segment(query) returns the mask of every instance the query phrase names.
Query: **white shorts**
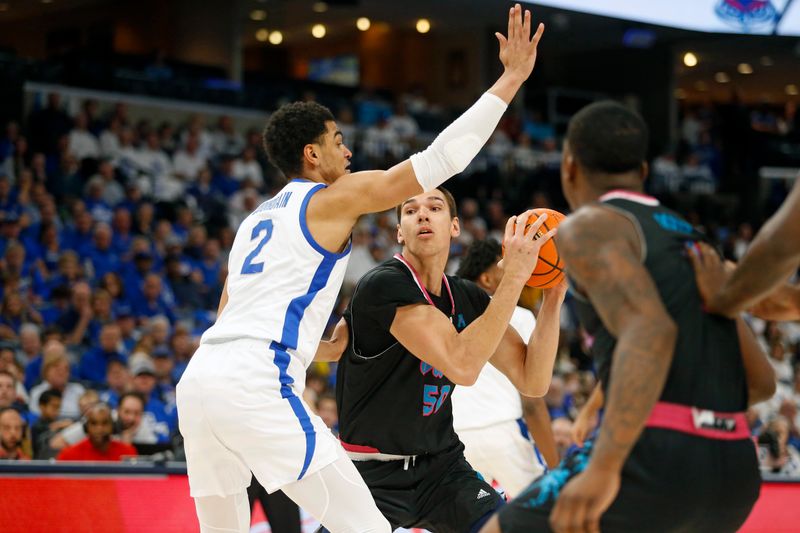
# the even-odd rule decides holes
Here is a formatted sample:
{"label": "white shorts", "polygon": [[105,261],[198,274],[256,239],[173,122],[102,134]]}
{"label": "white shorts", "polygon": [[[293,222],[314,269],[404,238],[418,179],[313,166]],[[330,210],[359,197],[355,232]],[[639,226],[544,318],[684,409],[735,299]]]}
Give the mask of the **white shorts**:
{"label": "white shorts", "polygon": [[177,386],[177,403],[180,430],[183,436],[191,495],[196,497],[238,494],[249,486],[252,472],[267,491],[271,493],[330,464],[343,454],[340,444],[323,422],[301,398],[305,384],[305,368],[292,356],[270,348],[270,342],[249,339],[244,339],[215,344],[201,344]]}
{"label": "white shorts", "polygon": [[472,467],[477,471],[489,482],[496,481],[504,490],[511,500],[544,472],[544,466],[538,457],[532,441],[528,436],[523,436],[522,429],[518,421],[512,420],[482,428],[457,431],[460,440],[465,444],[465,457]]}

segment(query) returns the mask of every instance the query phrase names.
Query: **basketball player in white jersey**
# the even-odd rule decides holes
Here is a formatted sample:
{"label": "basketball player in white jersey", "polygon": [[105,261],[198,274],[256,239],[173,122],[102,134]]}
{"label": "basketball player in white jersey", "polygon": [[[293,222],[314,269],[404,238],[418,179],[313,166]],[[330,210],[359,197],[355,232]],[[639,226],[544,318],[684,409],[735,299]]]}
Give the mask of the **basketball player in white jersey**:
{"label": "basketball player in white jersey", "polygon": [[341,285],[350,248],[349,239],[352,228],[361,214],[384,211],[415,195],[432,190],[465,168],[490,137],[510,101],[533,70],[538,43],[545,28],[540,24],[531,40],[531,15],[517,4],[509,12],[507,37],[497,33],[504,72],[486,94],[435,139],[428,148],[386,171],[348,173],[350,154],[329,110],[315,103],[293,103],[272,114],[264,133],[265,148],[272,162],[291,180],[281,191],[250,214],[239,226],[229,258],[229,272],[220,302],[217,321],[205,334],[178,386],[177,399],[181,432],[184,436],[190,487],[202,532],[249,532],[249,509],[246,491],[251,471],[269,493],[280,489],[332,532],[389,532],[389,525],[378,510],[366,486],[330,431],[302,400],[305,372],[312,360]]}
{"label": "basketball player in white jersey", "polygon": [[[513,498],[544,472],[543,458],[549,467],[556,467],[559,461],[547,408],[542,398],[522,398],[514,385],[492,365],[485,365],[473,386],[455,388],[452,395],[454,427],[465,447],[464,454],[471,466],[489,481],[496,481],[504,490],[509,498]],[[497,264],[501,257],[501,246],[495,240],[473,241],[460,263],[457,276],[472,281],[492,296],[504,274]],[[510,324],[525,339],[530,339],[537,320],[530,310],[517,306],[513,313]],[[534,434],[536,444],[545,457],[539,457],[527,430]]]}

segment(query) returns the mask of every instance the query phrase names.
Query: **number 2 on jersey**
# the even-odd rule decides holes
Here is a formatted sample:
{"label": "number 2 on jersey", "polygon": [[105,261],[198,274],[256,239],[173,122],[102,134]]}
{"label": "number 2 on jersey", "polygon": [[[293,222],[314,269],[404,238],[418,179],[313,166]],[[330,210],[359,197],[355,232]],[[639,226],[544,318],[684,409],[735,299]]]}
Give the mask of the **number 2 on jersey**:
{"label": "number 2 on jersey", "polygon": [[251,236],[251,241],[254,240],[263,232],[264,234],[254,250],[246,257],[240,274],[250,274],[261,273],[263,270],[264,263],[260,262],[252,263],[253,259],[260,253],[263,247],[270,239],[272,235],[273,227],[272,220],[268,219],[260,222],[254,227]]}

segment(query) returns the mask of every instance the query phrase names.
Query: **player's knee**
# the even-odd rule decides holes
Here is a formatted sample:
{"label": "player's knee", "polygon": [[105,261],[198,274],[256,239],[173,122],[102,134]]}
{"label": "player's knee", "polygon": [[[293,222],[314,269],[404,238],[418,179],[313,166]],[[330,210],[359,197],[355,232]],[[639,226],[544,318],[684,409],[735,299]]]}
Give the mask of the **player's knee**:
{"label": "player's knee", "polygon": [[480,533],[501,533],[501,530],[498,515],[496,514],[489,519],[480,531]]}

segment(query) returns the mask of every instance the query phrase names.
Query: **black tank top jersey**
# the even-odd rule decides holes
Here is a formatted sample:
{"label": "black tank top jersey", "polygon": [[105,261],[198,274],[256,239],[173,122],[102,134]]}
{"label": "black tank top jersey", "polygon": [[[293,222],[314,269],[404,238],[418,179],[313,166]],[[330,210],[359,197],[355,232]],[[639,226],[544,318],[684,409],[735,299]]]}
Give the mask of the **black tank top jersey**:
{"label": "black tank top jersey", "polygon": [[[705,236],[696,230],[678,214],[658,204],[654,198],[626,193],[616,195],[612,193],[601,204],[629,218],[640,232],[644,265],[654,281],[664,305],[678,327],[678,335],[673,359],[661,400],[686,405],[726,412],[744,411],[747,406],[746,382],[736,328],[734,321],[704,312],[690,261],[685,247],[686,243],[707,240]],[[578,315],[587,332],[594,336],[592,351],[599,376],[606,390],[616,340],[604,326],[590,303],[579,295],[576,299]]]}
{"label": "black tank top jersey", "polygon": [[[340,439],[346,444],[370,447],[382,453],[405,455],[434,454],[461,445],[454,431],[450,396],[455,386],[442,372],[425,363],[404,348],[389,332],[398,307],[428,303],[409,269],[400,260],[392,259],[371,270],[359,281],[345,315],[352,336],[338,366],[336,391],[339,419]],[[436,307],[451,319],[459,332],[483,313],[489,303],[489,296],[472,282],[448,276],[456,310],[451,316],[452,304],[446,287],[443,281],[440,296],[430,295]],[[420,335],[429,334],[423,330]]]}

